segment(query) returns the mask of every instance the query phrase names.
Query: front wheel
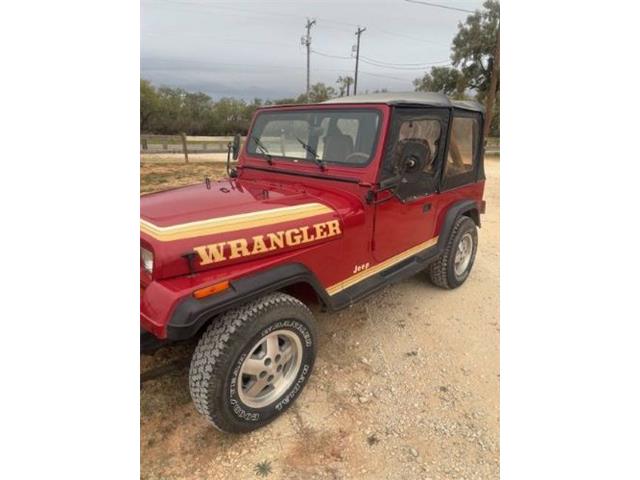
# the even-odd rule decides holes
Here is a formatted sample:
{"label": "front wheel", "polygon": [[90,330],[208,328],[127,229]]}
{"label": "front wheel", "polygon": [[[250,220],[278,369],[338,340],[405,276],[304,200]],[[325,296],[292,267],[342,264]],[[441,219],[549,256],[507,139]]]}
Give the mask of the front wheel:
{"label": "front wheel", "polygon": [[288,408],[299,394],[310,376],[316,353],[316,332],[315,321],[310,311],[303,303],[288,295],[276,292],[227,312],[211,323],[199,341],[192,359],[190,371],[190,385],[191,395],[197,410],[219,429],[228,432],[247,432],[265,425],[273,420]]}
{"label": "front wheel", "polygon": [[476,255],[478,243],[478,238],[476,225],[469,217],[461,216],[456,221],[452,229],[443,253],[429,268],[429,274],[431,282],[437,286],[447,289],[451,289],[456,288],[463,284],[468,277],[472,268]]}

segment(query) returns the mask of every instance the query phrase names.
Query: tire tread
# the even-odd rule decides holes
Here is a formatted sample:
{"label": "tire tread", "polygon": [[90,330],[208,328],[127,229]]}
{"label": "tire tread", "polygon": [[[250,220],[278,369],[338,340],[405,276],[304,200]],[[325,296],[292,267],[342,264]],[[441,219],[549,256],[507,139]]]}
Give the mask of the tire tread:
{"label": "tire tread", "polygon": [[206,418],[218,429],[222,431],[230,431],[225,421],[213,406],[211,395],[220,389],[219,383],[225,380],[224,370],[231,350],[231,345],[238,332],[246,325],[250,323],[270,309],[286,305],[304,309],[311,315],[310,311],[307,306],[292,296],[279,292],[274,292],[236,308],[231,309],[212,321],[206,329],[198,342],[191,361],[189,376],[189,383],[191,396],[197,411]]}
{"label": "tire tread", "polygon": [[448,274],[450,255],[453,248],[457,233],[466,224],[471,223],[475,229],[475,223],[468,216],[460,216],[455,222],[453,228],[452,228],[444,250],[437,260],[430,265],[428,271],[430,281],[435,285],[444,289],[452,289],[456,287],[456,285],[452,285],[449,280]]}

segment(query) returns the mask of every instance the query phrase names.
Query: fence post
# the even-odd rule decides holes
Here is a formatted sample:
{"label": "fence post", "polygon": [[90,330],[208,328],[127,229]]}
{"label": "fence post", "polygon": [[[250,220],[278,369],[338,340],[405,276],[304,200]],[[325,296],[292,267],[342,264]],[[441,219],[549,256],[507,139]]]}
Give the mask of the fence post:
{"label": "fence post", "polygon": [[186,135],[185,133],[180,133],[182,141],[183,149],[185,157],[185,163],[189,163],[188,154],[187,142]]}
{"label": "fence post", "polygon": [[142,141],[142,146],[143,150],[148,150],[148,143],[146,138],[143,138]]}

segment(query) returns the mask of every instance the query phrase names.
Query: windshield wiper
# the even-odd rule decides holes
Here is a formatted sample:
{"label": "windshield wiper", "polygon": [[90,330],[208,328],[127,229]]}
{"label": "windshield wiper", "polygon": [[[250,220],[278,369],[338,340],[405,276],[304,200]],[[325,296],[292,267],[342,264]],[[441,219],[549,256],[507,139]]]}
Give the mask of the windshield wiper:
{"label": "windshield wiper", "polygon": [[261,142],[257,137],[253,136],[251,136],[251,138],[254,142],[263,155],[267,158],[267,163],[268,161],[269,165],[273,165],[272,155],[268,152],[268,150]]}
{"label": "windshield wiper", "polygon": [[323,172],[325,169],[325,165],[323,160],[319,159],[319,157],[316,151],[311,147],[300,139],[301,138],[296,137],[296,140],[301,144],[305,151],[312,155],[317,164],[318,164]]}

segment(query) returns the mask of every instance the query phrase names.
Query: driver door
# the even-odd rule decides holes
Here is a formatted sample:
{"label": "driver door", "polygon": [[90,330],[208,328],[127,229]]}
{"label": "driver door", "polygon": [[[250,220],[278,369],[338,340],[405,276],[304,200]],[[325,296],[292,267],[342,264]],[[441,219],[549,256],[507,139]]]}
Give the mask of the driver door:
{"label": "driver door", "polygon": [[427,242],[434,238],[436,203],[438,199],[437,182],[440,173],[448,121],[448,114],[447,110],[431,109],[395,109],[391,128],[388,146],[381,170],[381,179],[392,176],[400,176],[401,180],[395,195],[389,191],[379,193],[375,210],[375,223],[373,235],[373,252],[375,260],[380,262],[405,253],[426,248]]}

